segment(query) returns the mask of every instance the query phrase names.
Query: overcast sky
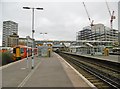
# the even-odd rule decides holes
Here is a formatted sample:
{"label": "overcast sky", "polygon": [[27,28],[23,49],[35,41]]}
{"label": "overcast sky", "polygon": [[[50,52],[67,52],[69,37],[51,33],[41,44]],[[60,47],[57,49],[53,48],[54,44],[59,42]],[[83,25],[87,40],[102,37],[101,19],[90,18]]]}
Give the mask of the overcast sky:
{"label": "overcast sky", "polygon": [[[3,1],[0,3],[0,11],[2,11],[2,20],[0,21],[5,21],[10,20],[15,22],[18,23],[18,35],[21,37],[31,36],[32,31],[31,30],[31,16],[32,11],[23,9],[23,6],[38,7],[43,7],[44,9],[43,11],[39,10],[35,10],[35,39],[38,40],[43,40],[43,35],[39,34],[42,32],[43,33],[47,32],[49,34],[44,35],[44,39],[48,40],[76,40],[76,32],[80,31],[84,27],[89,25],[90,24],[88,20],[88,18],[83,5],[81,1],[78,1],[72,0],[64,2],[62,1],[57,2],[53,1],[52,2],[48,1],[42,2],[20,2],[16,2],[13,0],[12,2],[8,2],[11,0],[7,0]],[[106,4],[103,0],[103,2],[85,2],[87,9],[91,18],[92,19],[94,20],[94,24],[102,23],[106,26],[110,27],[110,22],[109,24],[110,18],[110,14],[109,16],[108,10],[106,6]],[[118,29],[118,2],[108,2],[110,10],[113,11],[114,9],[116,18],[113,22],[113,28]],[[2,38],[2,31],[0,31],[0,44],[1,46]],[[2,27],[2,24],[0,24],[0,27]],[[119,0],[115,0],[117,1]],[[1,18],[1,14],[0,16]]]}

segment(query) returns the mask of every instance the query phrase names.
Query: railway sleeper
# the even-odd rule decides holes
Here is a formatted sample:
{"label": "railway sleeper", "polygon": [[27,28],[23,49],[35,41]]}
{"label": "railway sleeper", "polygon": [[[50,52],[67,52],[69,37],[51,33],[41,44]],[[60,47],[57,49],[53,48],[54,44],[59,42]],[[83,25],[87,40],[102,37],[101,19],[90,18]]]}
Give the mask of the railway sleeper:
{"label": "railway sleeper", "polygon": [[94,85],[95,86],[99,89],[105,89],[103,88],[107,89],[105,88],[110,88],[110,86],[105,84],[99,83],[93,83]]}
{"label": "railway sleeper", "polygon": [[94,77],[90,76],[91,77],[87,76],[88,77],[85,76],[88,80],[92,80],[97,79],[93,76]]}
{"label": "railway sleeper", "polygon": [[94,83],[95,82],[102,82],[100,80],[96,79],[87,79],[91,81],[90,82]]}

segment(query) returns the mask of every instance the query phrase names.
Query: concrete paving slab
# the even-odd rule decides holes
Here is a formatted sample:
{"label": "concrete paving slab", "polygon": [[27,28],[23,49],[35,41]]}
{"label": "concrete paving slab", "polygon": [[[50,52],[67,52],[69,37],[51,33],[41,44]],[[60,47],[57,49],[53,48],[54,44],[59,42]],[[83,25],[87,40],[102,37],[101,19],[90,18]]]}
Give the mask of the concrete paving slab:
{"label": "concrete paving slab", "polygon": [[43,58],[42,57],[41,62],[40,64],[36,70],[33,74],[24,85],[23,87],[73,87],[73,85],[66,73],[63,68],[60,62],[54,54],[52,57],[48,58]]}
{"label": "concrete paving slab", "polygon": [[[9,64],[11,65],[4,68],[3,66],[2,73],[2,87],[17,87],[23,80],[31,71],[31,58],[29,58],[29,68],[26,68],[26,59],[22,59],[22,61],[15,63]],[[35,66],[40,60],[37,59],[37,57],[35,57]]]}
{"label": "concrete paving slab", "polygon": [[7,67],[3,68],[2,73],[3,81],[2,86],[5,87],[88,87],[92,86],[88,82],[87,80],[83,79],[83,77],[77,75],[80,75],[78,74],[64,61],[57,54],[53,53],[51,57],[43,57],[45,58],[37,57],[35,59],[35,67],[32,71],[31,68],[31,57],[29,60],[29,67],[30,68],[26,69],[26,60],[24,60],[20,62],[13,64]]}

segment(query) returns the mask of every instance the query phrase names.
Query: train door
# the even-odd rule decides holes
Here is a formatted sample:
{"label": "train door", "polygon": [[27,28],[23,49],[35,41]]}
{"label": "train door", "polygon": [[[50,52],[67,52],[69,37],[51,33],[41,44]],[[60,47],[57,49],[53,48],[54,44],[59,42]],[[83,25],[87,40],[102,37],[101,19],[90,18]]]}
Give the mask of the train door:
{"label": "train door", "polygon": [[21,58],[20,47],[16,47],[16,60],[22,59]]}
{"label": "train door", "polygon": [[23,48],[24,51],[23,58],[26,58],[27,56],[27,48]]}

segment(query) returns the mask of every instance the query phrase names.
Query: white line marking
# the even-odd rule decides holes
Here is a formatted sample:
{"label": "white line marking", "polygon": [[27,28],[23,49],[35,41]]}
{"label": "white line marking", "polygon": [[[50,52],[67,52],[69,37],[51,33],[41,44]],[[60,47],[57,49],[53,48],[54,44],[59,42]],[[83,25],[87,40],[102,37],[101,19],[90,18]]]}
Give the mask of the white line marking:
{"label": "white line marking", "polygon": [[69,66],[82,78],[88,85],[94,89],[97,89],[97,87],[95,86],[89,81],[81,74],[73,67],[65,60],[60,56],[59,55],[55,53],[59,58],[60,58]]}
{"label": "white line marking", "polygon": [[38,67],[41,62],[39,62],[36,66],[26,77],[18,86],[19,87],[23,87],[28,80],[32,75],[34,72]]}
{"label": "white line marking", "polygon": [[21,70],[25,70],[27,68],[21,68]]}

